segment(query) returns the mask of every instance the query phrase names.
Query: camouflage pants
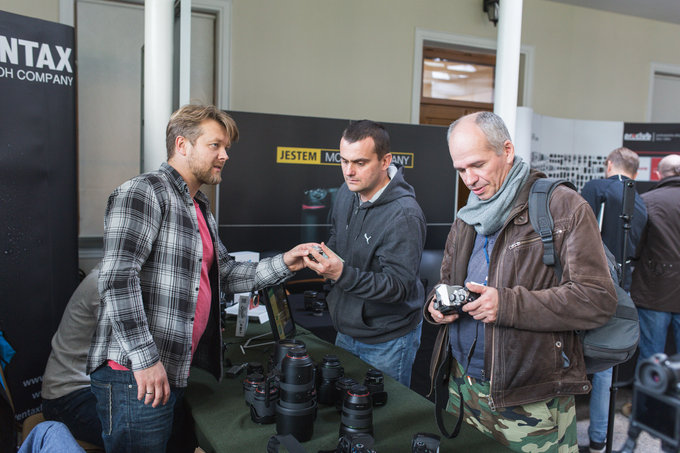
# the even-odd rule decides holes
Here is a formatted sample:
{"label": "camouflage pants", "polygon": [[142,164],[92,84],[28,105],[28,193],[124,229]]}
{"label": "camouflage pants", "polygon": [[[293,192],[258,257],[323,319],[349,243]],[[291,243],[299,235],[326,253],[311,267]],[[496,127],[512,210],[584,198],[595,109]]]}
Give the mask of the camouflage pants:
{"label": "camouflage pants", "polygon": [[575,406],[574,397],[570,395],[524,405],[501,408],[496,411],[490,409],[488,404],[489,382],[480,382],[470,377],[462,377],[463,369],[454,359],[453,364],[452,377],[449,381],[449,399],[446,410],[457,417],[460,405],[457,384],[460,384],[460,389],[464,396],[464,421],[483,433],[515,451],[528,453],[541,452],[578,453]]}

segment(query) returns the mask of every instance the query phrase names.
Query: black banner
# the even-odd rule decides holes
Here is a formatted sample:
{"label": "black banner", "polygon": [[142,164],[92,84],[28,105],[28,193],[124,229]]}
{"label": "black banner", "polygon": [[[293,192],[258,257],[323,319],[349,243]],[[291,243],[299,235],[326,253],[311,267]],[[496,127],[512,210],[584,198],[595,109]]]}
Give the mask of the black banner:
{"label": "black banner", "polygon": [[2,98],[0,105],[0,195],[2,210],[0,220],[0,327],[17,353],[5,370],[19,421],[40,410],[41,378],[50,348],[50,340],[57,327],[68,299],[78,283],[75,103],[75,76],[74,29],[70,27],[0,11],[0,91]]}
{"label": "black banner", "polygon": [[660,160],[667,155],[680,153],[680,124],[676,123],[624,123],[624,129],[623,146],[628,148],[638,153],[640,158],[640,166],[637,179],[639,191],[643,192],[647,190],[657,182],[659,178],[656,172]]}
{"label": "black banner", "polygon": [[[312,241],[327,241],[329,232],[328,215],[335,191],[344,183],[339,158],[339,142],[348,120],[237,112],[230,112],[236,121],[240,131],[240,141],[231,148],[219,192],[219,212],[220,236],[229,250],[284,251],[301,242]],[[426,248],[442,249],[454,215],[454,191],[456,175],[449,155],[445,127],[384,123],[389,133],[394,163],[403,166],[406,181],[415,187],[417,200],[425,213],[428,224]]]}

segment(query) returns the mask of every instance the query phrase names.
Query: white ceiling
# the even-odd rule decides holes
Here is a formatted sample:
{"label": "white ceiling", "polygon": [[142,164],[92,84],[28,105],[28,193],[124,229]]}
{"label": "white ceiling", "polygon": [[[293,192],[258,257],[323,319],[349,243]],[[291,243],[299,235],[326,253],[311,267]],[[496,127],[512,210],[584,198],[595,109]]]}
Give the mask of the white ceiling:
{"label": "white ceiling", "polygon": [[550,0],[557,2],[586,7],[633,16],[673,23],[680,24],[680,0]]}

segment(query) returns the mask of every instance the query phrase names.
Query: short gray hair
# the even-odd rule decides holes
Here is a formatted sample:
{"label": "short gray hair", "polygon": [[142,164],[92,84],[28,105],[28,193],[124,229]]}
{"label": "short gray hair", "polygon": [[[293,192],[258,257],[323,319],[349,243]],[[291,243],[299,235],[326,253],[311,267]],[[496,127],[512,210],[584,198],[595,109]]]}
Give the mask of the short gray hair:
{"label": "short gray hair", "polygon": [[680,176],[680,154],[671,154],[666,156],[659,162],[658,167],[658,171],[662,179],[670,176]]}
{"label": "short gray hair", "polygon": [[459,123],[469,120],[473,121],[481,130],[484,134],[489,144],[491,149],[495,151],[499,156],[503,153],[505,141],[511,141],[511,137],[505,124],[501,117],[492,112],[476,112],[462,117],[454,121],[449,127],[447,134],[447,142],[449,141],[452,134]]}

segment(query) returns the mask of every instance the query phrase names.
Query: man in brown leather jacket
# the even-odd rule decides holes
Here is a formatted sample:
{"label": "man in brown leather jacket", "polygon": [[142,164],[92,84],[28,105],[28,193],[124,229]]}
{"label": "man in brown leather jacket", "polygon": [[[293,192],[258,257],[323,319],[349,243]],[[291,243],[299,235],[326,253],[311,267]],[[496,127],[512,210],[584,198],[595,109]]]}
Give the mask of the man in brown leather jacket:
{"label": "man in brown leather jacket", "polygon": [[480,112],[458,119],[449,127],[448,144],[454,167],[471,192],[466,206],[459,211],[447,239],[441,271],[441,284],[464,285],[471,291],[480,294],[479,298],[464,305],[460,313],[444,315],[433,308],[431,295],[423,311],[428,322],[441,325],[430,366],[434,384],[435,371],[450,353],[453,357],[447,411],[458,414],[460,395],[464,395],[464,420],[513,450],[577,452],[574,395],[590,392],[580,342],[573,330],[594,328],[605,323],[615,310],[616,298],[594,214],[584,199],[574,191],[564,186],[557,187],[551,196],[550,209],[554,222],[555,246],[563,267],[562,279],[558,281],[552,268],[543,264],[543,244],[528,219],[528,194],[533,181],[546,175],[533,171],[515,153],[509,134],[501,118],[491,112]]}

